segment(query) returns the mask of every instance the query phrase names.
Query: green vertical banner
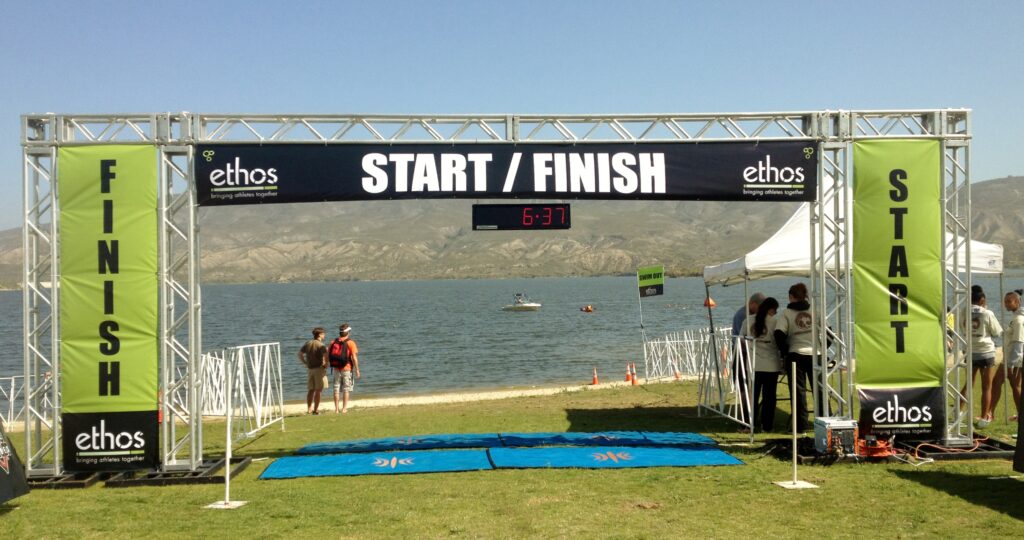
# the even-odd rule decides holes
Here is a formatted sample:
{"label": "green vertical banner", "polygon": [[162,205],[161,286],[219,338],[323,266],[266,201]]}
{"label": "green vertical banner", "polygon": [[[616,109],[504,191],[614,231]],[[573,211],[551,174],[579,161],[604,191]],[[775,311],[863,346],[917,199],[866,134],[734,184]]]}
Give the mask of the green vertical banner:
{"label": "green vertical banner", "polygon": [[637,275],[639,291],[640,298],[664,294],[664,269],[663,265],[655,266],[639,267],[637,271]]}
{"label": "green vertical banner", "polygon": [[157,182],[157,153],[152,145],[109,145],[61,148],[58,155],[57,180],[59,208],[60,299],[62,439],[63,463],[67,471],[103,471],[150,468],[158,464],[158,423],[157,412],[159,321],[158,317]]}
{"label": "green vertical banner", "polygon": [[862,433],[926,435],[941,436],[944,428],[943,373],[945,368],[942,248],[941,149],[938,140],[877,140],[854,143],[853,269],[856,381],[861,408],[859,422]]}

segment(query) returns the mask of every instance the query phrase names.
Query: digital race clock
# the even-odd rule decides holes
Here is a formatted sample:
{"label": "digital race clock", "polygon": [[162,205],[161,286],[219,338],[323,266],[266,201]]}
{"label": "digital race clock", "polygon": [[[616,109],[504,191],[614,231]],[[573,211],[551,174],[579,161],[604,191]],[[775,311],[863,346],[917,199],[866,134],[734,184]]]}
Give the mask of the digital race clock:
{"label": "digital race clock", "polygon": [[570,204],[474,204],[472,210],[472,220],[473,230],[535,230],[570,229]]}

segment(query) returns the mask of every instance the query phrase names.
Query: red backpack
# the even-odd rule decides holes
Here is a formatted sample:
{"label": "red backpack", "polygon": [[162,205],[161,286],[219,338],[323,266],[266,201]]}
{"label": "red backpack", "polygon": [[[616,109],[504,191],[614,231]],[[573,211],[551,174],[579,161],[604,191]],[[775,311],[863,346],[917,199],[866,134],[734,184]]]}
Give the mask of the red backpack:
{"label": "red backpack", "polygon": [[328,353],[329,364],[333,368],[339,369],[347,366],[350,362],[349,348],[347,343],[349,340],[343,340],[339,337],[334,339],[331,344]]}

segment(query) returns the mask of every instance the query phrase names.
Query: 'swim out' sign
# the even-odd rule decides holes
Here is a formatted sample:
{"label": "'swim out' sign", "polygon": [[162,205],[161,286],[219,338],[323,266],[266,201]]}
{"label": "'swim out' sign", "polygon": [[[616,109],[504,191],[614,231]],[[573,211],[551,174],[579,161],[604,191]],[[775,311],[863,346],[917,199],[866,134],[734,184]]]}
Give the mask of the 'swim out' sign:
{"label": "'swim out' sign", "polygon": [[639,297],[646,297],[660,295],[664,294],[664,267],[660,265],[658,266],[639,267],[637,271],[637,275],[639,292]]}

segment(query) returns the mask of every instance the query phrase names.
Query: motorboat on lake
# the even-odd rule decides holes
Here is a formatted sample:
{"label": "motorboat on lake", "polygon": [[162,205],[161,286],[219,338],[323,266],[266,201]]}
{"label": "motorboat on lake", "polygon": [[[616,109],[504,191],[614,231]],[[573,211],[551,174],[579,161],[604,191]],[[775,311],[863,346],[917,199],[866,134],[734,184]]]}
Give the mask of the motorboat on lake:
{"label": "motorboat on lake", "polygon": [[541,308],[542,304],[529,300],[524,293],[516,293],[513,300],[513,303],[509,305],[505,305],[501,310],[508,311],[536,311]]}

